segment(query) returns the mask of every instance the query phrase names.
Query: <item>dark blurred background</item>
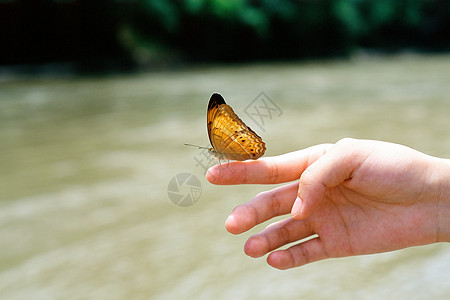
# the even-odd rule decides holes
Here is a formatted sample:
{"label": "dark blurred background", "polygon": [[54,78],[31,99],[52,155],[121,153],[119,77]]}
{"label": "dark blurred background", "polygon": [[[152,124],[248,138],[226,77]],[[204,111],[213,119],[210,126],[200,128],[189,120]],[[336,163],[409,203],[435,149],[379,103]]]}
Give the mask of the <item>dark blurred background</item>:
{"label": "dark blurred background", "polygon": [[131,70],[138,67],[168,66],[188,62],[232,62],[336,57],[349,55],[360,50],[379,53],[408,51],[421,52],[444,52],[450,50],[450,0],[405,0],[401,1],[381,0],[160,0],[0,0],[0,65],[7,66],[45,64],[58,64],[68,66],[76,71],[86,71]]}

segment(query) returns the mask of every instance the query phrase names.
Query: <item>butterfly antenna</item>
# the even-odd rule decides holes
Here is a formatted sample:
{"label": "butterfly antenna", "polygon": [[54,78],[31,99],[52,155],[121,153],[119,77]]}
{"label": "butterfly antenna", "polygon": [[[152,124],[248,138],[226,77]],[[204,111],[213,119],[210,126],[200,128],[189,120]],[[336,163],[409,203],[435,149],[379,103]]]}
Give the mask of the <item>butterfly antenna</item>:
{"label": "butterfly antenna", "polygon": [[201,149],[210,149],[208,147],[198,146],[200,145],[188,144],[186,143],[183,145],[195,147]]}

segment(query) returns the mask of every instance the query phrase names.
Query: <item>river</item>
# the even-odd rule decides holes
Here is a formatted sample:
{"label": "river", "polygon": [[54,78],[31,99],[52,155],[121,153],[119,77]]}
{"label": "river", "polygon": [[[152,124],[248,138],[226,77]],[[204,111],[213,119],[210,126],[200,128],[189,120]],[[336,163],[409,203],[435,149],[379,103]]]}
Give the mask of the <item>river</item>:
{"label": "river", "polygon": [[[264,185],[212,186],[204,178],[207,162],[202,151],[184,144],[208,145],[206,126],[206,105],[212,92],[220,92],[239,116],[263,138],[267,145],[266,156],[278,155],[320,143],[335,142],[344,137],[378,139],[403,144],[435,156],[450,157],[450,56],[405,56],[353,58],[348,60],[194,67],[181,70],[93,77],[23,77],[0,79],[0,299],[321,299],[446,299],[450,293],[450,249],[448,244],[436,244],[380,254],[322,261],[287,271],[276,270],[267,265],[264,258],[253,259],[243,254],[243,245],[246,239],[266,226],[269,222],[239,236],[230,235],[224,228],[225,219],[234,207],[249,200],[259,192],[272,188]],[[179,190],[173,178],[184,178],[182,172],[194,180],[196,202],[184,207],[174,204],[172,195],[187,195],[190,186],[182,185]]]}

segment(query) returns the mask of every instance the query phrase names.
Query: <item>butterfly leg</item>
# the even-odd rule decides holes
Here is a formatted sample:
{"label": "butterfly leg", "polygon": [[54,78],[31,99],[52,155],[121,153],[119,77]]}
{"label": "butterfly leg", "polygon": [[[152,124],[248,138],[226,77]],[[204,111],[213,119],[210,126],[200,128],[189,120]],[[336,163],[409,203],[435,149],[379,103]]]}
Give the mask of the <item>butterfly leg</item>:
{"label": "butterfly leg", "polygon": [[207,157],[208,169],[214,165],[214,157],[208,156]]}
{"label": "butterfly leg", "polygon": [[230,164],[230,163],[229,159],[227,159],[229,169],[230,169],[232,173],[233,171],[233,170]]}
{"label": "butterfly leg", "polygon": [[221,172],[221,177],[223,177],[223,172],[221,163],[220,158],[218,158]]}

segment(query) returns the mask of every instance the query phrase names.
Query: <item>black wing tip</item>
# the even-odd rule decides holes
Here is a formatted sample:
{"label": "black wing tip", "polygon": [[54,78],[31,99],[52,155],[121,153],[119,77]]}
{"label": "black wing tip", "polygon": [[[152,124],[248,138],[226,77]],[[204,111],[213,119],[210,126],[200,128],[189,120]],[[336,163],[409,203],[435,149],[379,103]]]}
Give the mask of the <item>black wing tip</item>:
{"label": "black wing tip", "polygon": [[217,105],[226,104],[225,100],[224,99],[221,94],[220,94],[216,92],[214,93],[213,93],[210,99],[210,103],[213,103]]}

